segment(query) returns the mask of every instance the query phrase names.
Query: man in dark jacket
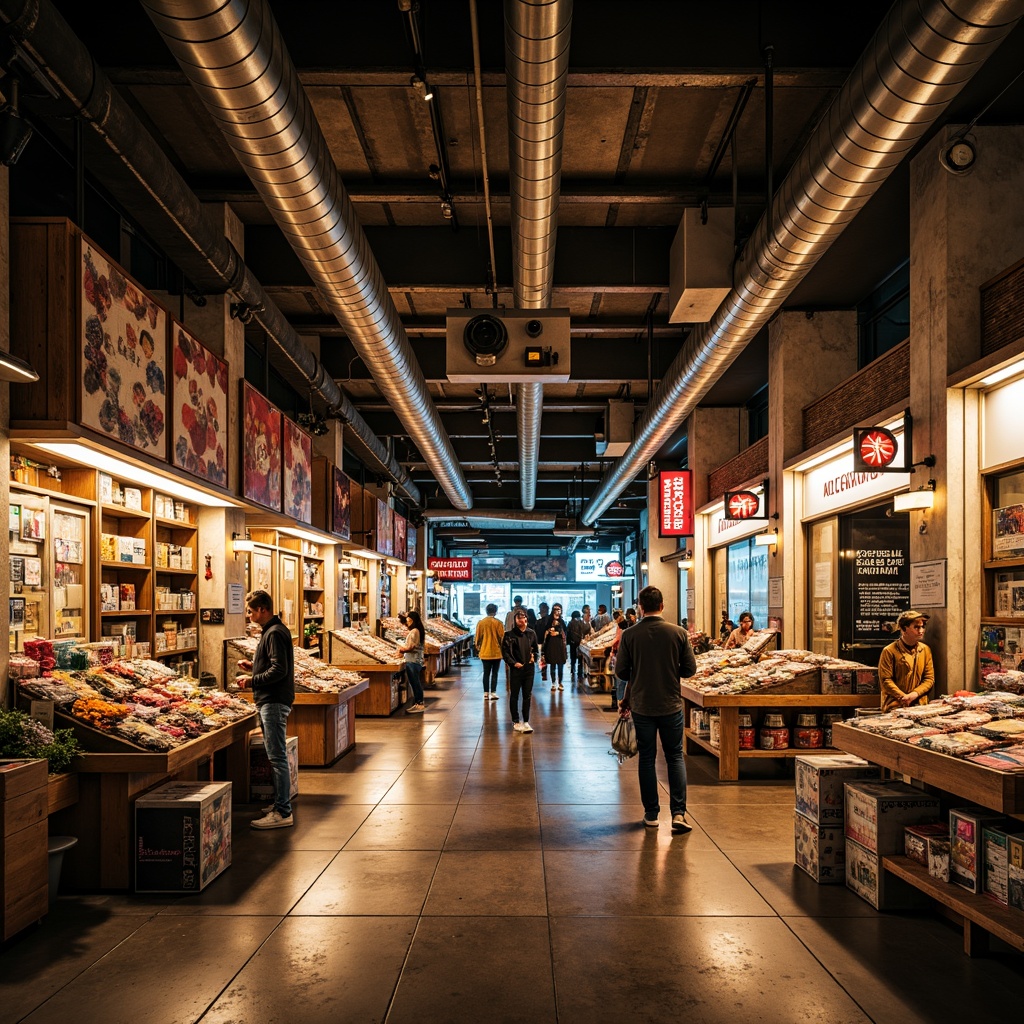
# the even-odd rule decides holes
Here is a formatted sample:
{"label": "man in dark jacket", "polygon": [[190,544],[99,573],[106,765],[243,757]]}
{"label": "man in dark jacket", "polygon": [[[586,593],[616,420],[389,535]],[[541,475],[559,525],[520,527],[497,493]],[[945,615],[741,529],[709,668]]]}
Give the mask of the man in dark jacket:
{"label": "man in dark jacket", "polygon": [[[538,657],[538,639],[533,630],[528,627],[526,610],[520,609],[515,614],[513,630],[505,633],[502,642],[502,657],[508,667],[511,693],[510,706],[514,731],[530,733],[534,731],[529,722],[535,663]],[[522,723],[520,723],[519,702],[519,693],[522,692]]]}
{"label": "man in dark jacket", "polygon": [[256,589],[246,597],[248,619],[261,627],[262,632],[253,660],[241,659],[237,666],[244,671],[251,671],[251,676],[240,676],[235,680],[240,687],[252,686],[267,757],[271,765],[274,784],[274,803],[264,808],[265,816],[251,822],[251,828],[268,829],[291,827],[294,823],[290,801],[291,782],[287,756],[286,724],[294,699],[294,652],[291,634],[280,618],[273,613],[271,596],[265,591]]}
{"label": "man in dark jacket", "polygon": [[687,631],[663,619],[663,595],[657,587],[645,587],[638,596],[643,618],[621,633],[616,664],[616,675],[628,683],[619,707],[632,713],[637,738],[639,787],[644,808],[644,826],[657,829],[660,805],[655,763],[659,735],[667,764],[673,832],[685,835],[693,829],[686,819],[686,775],[683,754],[683,703],[679,679],[695,675],[696,664]]}
{"label": "man in dark jacket", "polygon": [[[568,649],[571,671],[571,679],[575,682],[577,675],[577,663],[579,646],[585,637],[591,633],[591,627],[589,621],[583,621],[580,611],[573,611],[567,629],[567,637]],[[580,679],[582,680],[584,672],[581,658]]]}

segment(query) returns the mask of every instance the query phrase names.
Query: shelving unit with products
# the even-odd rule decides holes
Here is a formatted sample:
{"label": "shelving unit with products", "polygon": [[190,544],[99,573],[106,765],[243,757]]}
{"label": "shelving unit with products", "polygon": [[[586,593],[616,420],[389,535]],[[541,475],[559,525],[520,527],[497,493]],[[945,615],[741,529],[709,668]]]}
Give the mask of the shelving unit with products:
{"label": "shelving unit with products", "polygon": [[185,502],[157,492],[154,496],[154,594],[155,608],[154,657],[181,666],[198,653],[198,574],[197,509]]}
{"label": "shelving unit with products", "polygon": [[1024,658],[1024,470],[1018,469],[1011,472],[988,478],[983,493],[983,569],[984,579],[981,633],[979,645],[981,676],[993,671],[1018,668]]}
{"label": "shelving unit with products", "polygon": [[344,587],[347,597],[348,626],[360,627],[369,622],[370,602],[369,577],[369,566],[367,560],[345,556],[341,564],[352,566],[342,570]]}
{"label": "shelving unit with products", "polygon": [[320,546],[308,541],[302,541],[301,557],[302,593],[302,630],[303,646],[322,655],[323,634],[325,611],[325,560],[321,553]]}

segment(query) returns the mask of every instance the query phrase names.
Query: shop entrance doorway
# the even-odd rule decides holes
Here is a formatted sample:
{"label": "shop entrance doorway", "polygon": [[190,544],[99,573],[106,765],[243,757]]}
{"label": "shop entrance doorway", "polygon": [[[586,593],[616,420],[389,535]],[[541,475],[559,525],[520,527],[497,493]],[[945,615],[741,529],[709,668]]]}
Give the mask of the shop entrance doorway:
{"label": "shop entrance doorway", "polygon": [[886,515],[887,506],[879,506],[840,517],[839,598],[839,655],[875,667],[883,648],[893,641],[896,620],[899,614],[910,607],[910,527],[908,515]]}

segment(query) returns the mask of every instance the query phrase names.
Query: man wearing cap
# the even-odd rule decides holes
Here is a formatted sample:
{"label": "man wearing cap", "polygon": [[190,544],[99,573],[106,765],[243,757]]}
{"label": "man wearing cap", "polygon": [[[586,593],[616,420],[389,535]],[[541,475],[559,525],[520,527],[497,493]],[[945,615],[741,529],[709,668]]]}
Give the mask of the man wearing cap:
{"label": "man wearing cap", "polygon": [[928,695],[934,686],[934,669],[931,651],[922,641],[929,616],[912,609],[899,614],[897,625],[900,637],[881,652],[878,668],[882,711],[888,711],[928,702]]}

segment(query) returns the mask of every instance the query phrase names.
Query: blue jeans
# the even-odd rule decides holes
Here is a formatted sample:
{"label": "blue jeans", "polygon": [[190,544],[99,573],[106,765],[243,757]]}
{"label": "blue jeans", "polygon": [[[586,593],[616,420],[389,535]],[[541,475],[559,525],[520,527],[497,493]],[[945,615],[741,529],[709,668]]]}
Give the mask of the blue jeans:
{"label": "blue jeans", "polygon": [[424,692],[420,680],[423,667],[420,663],[406,662],[405,666],[410,692],[410,705],[423,704]]}
{"label": "blue jeans", "polygon": [[502,659],[482,659],[483,669],[483,690],[485,693],[492,692],[496,692],[498,677],[498,668],[502,663]]}
{"label": "blue jeans", "polygon": [[274,807],[284,817],[290,816],[292,812],[290,800],[291,779],[287,755],[287,743],[286,724],[292,707],[277,703],[269,703],[258,706],[258,715],[266,753],[271,766],[274,785]]}
{"label": "blue jeans", "polygon": [[686,810],[686,773],[682,747],[684,720],[683,710],[671,714],[658,716],[648,716],[632,711],[638,747],[638,770],[640,791],[645,814],[648,819],[656,818],[660,810],[659,790],[656,772],[657,739],[659,735],[667,763],[670,798],[671,815],[684,814]]}

